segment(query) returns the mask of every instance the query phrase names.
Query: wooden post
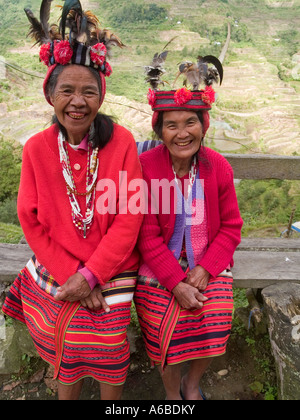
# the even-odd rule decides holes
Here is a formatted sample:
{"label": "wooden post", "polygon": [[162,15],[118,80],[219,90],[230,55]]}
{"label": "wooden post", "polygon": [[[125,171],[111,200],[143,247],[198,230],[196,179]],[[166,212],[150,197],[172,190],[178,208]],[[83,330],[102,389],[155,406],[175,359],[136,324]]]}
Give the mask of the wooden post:
{"label": "wooden post", "polygon": [[270,286],[264,289],[262,293],[264,300],[269,323],[269,332],[272,349],[276,364],[278,388],[278,398],[281,400],[300,400],[300,285],[295,283],[284,283]]}

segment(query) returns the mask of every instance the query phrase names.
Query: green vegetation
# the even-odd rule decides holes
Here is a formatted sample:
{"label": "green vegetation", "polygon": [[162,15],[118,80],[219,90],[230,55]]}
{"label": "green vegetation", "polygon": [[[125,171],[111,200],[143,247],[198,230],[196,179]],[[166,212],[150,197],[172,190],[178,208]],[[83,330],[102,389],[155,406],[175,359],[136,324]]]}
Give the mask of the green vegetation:
{"label": "green vegetation", "polygon": [[120,10],[117,10],[112,19],[113,23],[117,25],[125,23],[129,23],[152,22],[156,25],[166,19],[167,13],[166,9],[164,7],[160,7],[153,3],[146,5],[138,4],[134,2],[129,4],[124,5]]}
{"label": "green vegetation", "polygon": [[1,168],[0,175],[0,242],[15,243],[19,241],[23,235],[22,230],[19,226],[16,202],[18,192],[20,177],[22,157],[22,146],[10,141],[4,141],[0,136],[0,164]]}
{"label": "green vegetation", "polygon": [[[246,289],[234,289],[234,308],[235,310],[233,318],[231,342],[236,343],[239,348],[241,345],[241,339],[246,345],[246,349],[249,353],[249,365],[253,364],[252,370],[250,367],[247,378],[249,382],[248,386],[255,395],[263,394],[264,400],[277,400],[277,384],[275,372],[275,365],[268,333],[264,334],[258,334],[256,330],[245,325],[245,321],[242,321],[242,317],[235,314],[241,308],[247,308],[249,305],[246,295]],[[255,371],[255,375],[251,374],[251,370]]]}
{"label": "green vegetation", "polygon": [[265,231],[269,229],[275,236],[279,236],[283,227],[287,228],[293,209],[296,209],[294,216],[294,221],[300,221],[300,186],[298,182],[276,180],[266,181],[256,181],[242,180],[237,188],[237,194],[241,213],[244,220],[243,235],[245,236],[254,230],[260,229]]}
{"label": "green vegetation", "polygon": [[20,175],[22,158],[22,146],[8,141],[4,141],[4,140],[0,138],[0,160],[1,164],[0,181],[0,202],[3,202],[7,199],[11,199],[16,198],[18,191]]}
{"label": "green vegetation", "polygon": [[19,243],[23,236],[23,232],[21,227],[11,224],[0,223],[0,243],[4,243],[15,244]]}

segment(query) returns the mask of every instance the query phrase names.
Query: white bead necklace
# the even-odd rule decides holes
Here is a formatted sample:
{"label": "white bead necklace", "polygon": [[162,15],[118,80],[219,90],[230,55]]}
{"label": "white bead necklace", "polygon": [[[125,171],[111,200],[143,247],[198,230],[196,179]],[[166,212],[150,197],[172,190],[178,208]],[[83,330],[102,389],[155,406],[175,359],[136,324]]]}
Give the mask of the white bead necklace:
{"label": "white bead necklace", "polygon": [[[197,158],[198,157],[194,156],[193,162],[190,169],[189,173],[189,177],[188,194],[188,198],[190,194],[191,193],[194,182],[196,178],[197,172]],[[179,182],[176,171],[175,172],[174,165],[172,165],[173,172],[175,177],[175,180],[178,186],[180,187]]]}
{"label": "white bead necklace", "polygon": [[[58,136],[58,144],[60,157],[60,161],[62,165],[62,172],[66,183],[67,191],[72,211],[72,220],[79,233],[85,238],[89,232],[93,222],[95,202],[96,186],[98,174],[99,162],[98,158],[99,148],[92,149],[91,144],[88,142],[88,154],[86,182],[86,193],[78,193],[74,180],[69,158],[66,141],[61,131]],[[76,196],[86,196],[86,211],[84,216],[82,215],[79,203],[78,202]]]}

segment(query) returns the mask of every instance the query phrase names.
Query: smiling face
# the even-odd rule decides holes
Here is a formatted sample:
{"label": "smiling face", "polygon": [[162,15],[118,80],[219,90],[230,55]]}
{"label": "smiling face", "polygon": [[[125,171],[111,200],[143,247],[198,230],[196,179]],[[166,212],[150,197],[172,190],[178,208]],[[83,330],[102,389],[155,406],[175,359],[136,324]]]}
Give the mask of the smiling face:
{"label": "smiling face", "polygon": [[78,65],[68,65],[63,70],[61,74],[59,74],[54,91],[50,95],[50,99],[54,106],[55,113],[59,121],[65,128],[68,134],[68,141],[72,144],[79,144],[87,133],[99,110],[100,98],[100,93],[98,81],[88,68]]}
{"label": "smiling face", "polygon": [[169,151],[174,167],[183,173],[185,173],[189,171],[193,156],[199,151],[203,136],[202,125],[196,113],[191,111],[172,111],[163,113],[162,139]]}

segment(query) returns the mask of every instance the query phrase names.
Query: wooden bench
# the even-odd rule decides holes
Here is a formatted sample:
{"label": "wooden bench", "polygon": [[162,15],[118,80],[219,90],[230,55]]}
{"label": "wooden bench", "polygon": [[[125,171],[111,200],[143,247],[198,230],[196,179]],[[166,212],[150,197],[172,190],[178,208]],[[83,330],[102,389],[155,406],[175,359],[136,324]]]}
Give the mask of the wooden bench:
{"label": "wooden bench", "polygon": [[[233,270],[234,278],[234,286],[241,288],[263,288],[272,284],[288,282],[300,282],[300,235],[298,239],[290,239],[276,238],[272,239],[244,238],[242,241],[235,254],[235,265]],[[277,179],[300,180],[300,157],[292,157],[268,155],[251,155],[223,154],[233,167],[236,179]],[[0,244],[0,282],[12,282],[18,273],[24,266],[32,255],[31,251],[27,245],[18,245]]]}
{"label": "wooden bench", "polygon": [[[233,269],[234,281],[234,287],[243,288],[257,288],[261,289],[273,284],[288,282],[288,281],[300,283],[300,239],[268,239],[244,238],[242,241],[235,254],[235,265]],[[28,245],[22,245],[0,244],[0,283],[11,283],[33,254]]]}

